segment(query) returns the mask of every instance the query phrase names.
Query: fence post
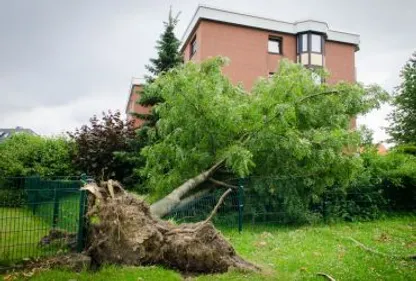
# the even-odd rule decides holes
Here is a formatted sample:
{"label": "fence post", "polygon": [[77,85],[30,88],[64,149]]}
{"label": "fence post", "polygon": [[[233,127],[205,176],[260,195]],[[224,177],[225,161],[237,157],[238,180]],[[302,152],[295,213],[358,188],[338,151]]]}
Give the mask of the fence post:
{"label": "fence post", "polygon": [[53,212],[52,227],[55,228],[57,227],[59,218],[59,211],[60,207],[59,196],[57,189],[58,189],[55,185],[54,187],[54,194],[53,201],[54,203],[53,208]]}
{"label": "fence post", "polygon": [[324,223],[327,223],[326,210],[326,193],[323,193],[322,200],[322,215]]}
{"label": "fence post", "polygon": [[81,189],[80,193],[79,216],[78,224],[77,243],[77,251],[81,253],[84,248],[84,238],[86,226],[85,227],[86,219],[85,221],[86,207],[86,191]]}
{"label": "fence post", "polygon": [[238,191],[238,208],[239,212],[238,219],[238,227],[239,233],[241,233],[243,225],[243,191],[244,193],[243,184],[243,178],[240,178],[239,182]]}
{"label": "fence post", "polygon": [[30,206],[33,214],[35,214],[37,209],[38,201],[38,194],[40,186],[40,177],[38,176],[34,176],[30,177],[24,178],[24,186],[28,199],[28,206]]}

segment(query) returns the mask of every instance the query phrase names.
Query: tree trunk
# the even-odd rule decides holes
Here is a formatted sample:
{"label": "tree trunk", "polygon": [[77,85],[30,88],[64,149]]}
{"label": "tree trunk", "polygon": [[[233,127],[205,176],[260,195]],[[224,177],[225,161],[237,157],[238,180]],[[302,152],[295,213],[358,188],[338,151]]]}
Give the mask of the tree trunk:
{"label": "tree trunk", "polygon": [[193,190],[202,183],[206,181],[215,171],[219,167],[223,164],[224,160],[222,160],[213,165],[209,170],[205,171],[193,178],[188,180],[180,186],[174,190],[168,195],[150,206],[150,210],[153,215],[160,217],[164,216],[171,212],[174,208],[180,204],[182,198],[184,198],[189,192]]}
{"label": "tree trunk", "polygon": [[192,202],[196,201],[204,197],[209,194],[212,190],[211,188],[207,188],[194,193],[182,199],[178,205],[175,208],[179,209],[184,207],[191,203]]}
{"label": "tree trunk", "polygon": [[[90,220],[90,224],[87,253],[96,264],[144,265],[157,264],[187,272],[198,272],[205,273],[224,272],[231,268],[247,270],[259,270],[256,266],[239,257],[231,245],[214,227],[210,221],[212,217],[225,197],[232,190],[229,190],[223,195],[211,214],[205,221],[193,224],[184,224],[178,225],[153,217],[148,206],[144,201],[120,188],[114,188],[118,186],[110,183],[100,187],[90,184],[83,188],[94,194],[95,200],[90,206],[89,216],[95,218]],[[112,186],[114,191],[110,192],[107,186]]]}

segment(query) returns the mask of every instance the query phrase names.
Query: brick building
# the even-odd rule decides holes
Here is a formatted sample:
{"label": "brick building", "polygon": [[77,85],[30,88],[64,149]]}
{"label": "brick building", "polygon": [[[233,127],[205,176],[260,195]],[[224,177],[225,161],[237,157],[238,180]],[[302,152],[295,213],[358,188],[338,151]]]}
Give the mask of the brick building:
{"label": "brick building", "polygon": [[[339,81],[356,82],[355,67],[355,53],[359,48],[360,35],[331,30],[327,23],[313,20],[302,21],[291,23],[245,14],[204,6],[199,6],[186,30],[182,39],[181,51],[184,56],[185,62],[190,60],[198,62],[210,57],[220,55],[230,58],[230,64],[223,69],[223,73],[229,77],[233,83],[242,83],[246,89],[250,89],[259,77],[267,77],[275,72],[281,59],[286,58],[309,67],[324,67],[331,73],[325,83],[335,83]],[[352,127],[355,127],[355,120],[352,120]]]}
{"label": "brick building", "polygon": [[148,107],[144,107],[136,103],[140,96],[140,93],[143,87],[144,79],[134,78],[132,78],[129,95],[125,111],[127,116],[127,120],[129,121],[133,121],[133,126],[136,128],[141,126],[144,122],[144,121],[138,118],[134,117],[131,113],[147,114],[151,111]]}

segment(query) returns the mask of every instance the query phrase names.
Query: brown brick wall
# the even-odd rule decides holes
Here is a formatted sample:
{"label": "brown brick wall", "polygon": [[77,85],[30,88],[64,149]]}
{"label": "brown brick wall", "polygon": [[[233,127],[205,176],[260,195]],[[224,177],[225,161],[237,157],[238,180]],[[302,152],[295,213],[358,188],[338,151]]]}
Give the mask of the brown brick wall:
{"label": "brown brick wall", "polygon": [[352,82],[356,82],[355,75],[355,46],[338,42],[326,41],[325,46],[325,68],[330,72],[330,76],[327,80],[327,83],[335,83],[341,81]]}
{"label": "brown brick wall", "polygon": [[129,114],[131,112],[142,114],[146,114],[150,112],[150,107],[145,107],[140,105],[135,102],[138,101],[140,97],[140,93],[142,89],[142,85],[133,85],[131,91],[129,101],[127,107],[127,120],[129,121],[133,120],[133,126],[136,128],[141,126],[144,122],[144,121]]}
{"label": "brown brick wall", "polygon": [[[202,20],[197,27],[196,31],[198,50],[191,59],[195,61],[200,61],[210,57],[220,55],[230,58],[230,65],[224,68],[224,72],[231,80],[234,83],[242,82],[246,89],[250,89],[258,77],[262,76],[266,78],[269,72],[275,72],[281,58],[284,57],[296,62],[296,35],[284,34],[229,24],[205,20]],[[325,66],[331,74],[327,82],[332,84],[342,80],[349,82],[355,82],[355,46],[337,42],[325,41]],[[274,54],[269,53],[267,49],[268,37],[269,35],[282,37],[283,41],[282,51],[282,55]],[[185,61],[189,60],[190,44],[190,40],[184,50]]]}
{"label": "brown brick wall", "polygon": [[[183,53],[185,62],[192,60],[196,62],[198,62],[204,59],[201,55],[202,55],[202,47],[203,49],[202,41],[202,37],[201,30],[198,25],[195,32],[192,35],[189,39]],[[196,35],[197,49],[196,54],[195,52],[191,58],[190,56],[190,45],[195,35]]]}
{"label": "brown brick wall", "polygon": [[[267,53],[268,35],[278,36],[283,38],[283,56],[287,57],[294,61],[296,58],[296,38],[292,35],[282,34],[227,24],[205,20],[200,22],[196,30],[197,35],[198,49],[192,60],[196,61],[200,61],[210,57],[221,55],[230,58],[230,65],[226,66],[223,71],[231,80],[234,83],[242,82],[246,89],[250,89],[258,77],[267,77],[269,72],[275,72],[279,60],[283,57],[280,55]],[[184,52],[185,61],[189,61],[189,54],[190,42],[188,42]]]}

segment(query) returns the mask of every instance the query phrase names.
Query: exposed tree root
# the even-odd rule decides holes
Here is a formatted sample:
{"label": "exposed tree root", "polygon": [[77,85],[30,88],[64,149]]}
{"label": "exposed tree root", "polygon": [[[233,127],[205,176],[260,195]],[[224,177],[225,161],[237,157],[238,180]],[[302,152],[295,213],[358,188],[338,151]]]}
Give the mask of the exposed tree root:
{"label": "exposed tree root", "polygon": [[356,244],[356,245],[365,250],[374,254],[381,256],[393,258],[408,260],[416,260],[416,254],[408,255],[404,256],[396,255],[391,255],[377,251],[377,250],[372,249],[360,242],[351,237],[347,238]]}
{"label": "exposed tree root", "polygon": [[91,223],[87,251],[95,263],[101,264],[108,263],[113,264],[136,265],[159,264],[186,272],[199,272],[203,273],[224,272],[231,268],[236,268],[246,270],[259,270],[256,266],[239,257],[231,245],[215,228],[210,221],[225,197],[231,190],[227,191],[221,198],[216,207],[205,221],[192,224],[182,224],[178,225],[153,217],[146,202],[120,188],[113,182],[102,183],[100,187],[92,183],[83,188],[93,193],[95,202],[90,207],[89,214]]}

